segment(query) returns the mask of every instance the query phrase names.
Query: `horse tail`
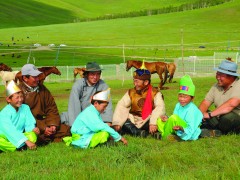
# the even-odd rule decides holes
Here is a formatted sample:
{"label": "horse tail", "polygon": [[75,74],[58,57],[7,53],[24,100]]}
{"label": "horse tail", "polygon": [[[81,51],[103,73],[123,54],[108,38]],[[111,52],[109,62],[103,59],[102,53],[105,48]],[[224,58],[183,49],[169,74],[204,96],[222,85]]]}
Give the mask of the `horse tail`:
{"label": "horse tail", "polygon": [[168,77],[168,73],[167,64],[165,64],[164,69],[164,73],[163,86],[166,82]]}

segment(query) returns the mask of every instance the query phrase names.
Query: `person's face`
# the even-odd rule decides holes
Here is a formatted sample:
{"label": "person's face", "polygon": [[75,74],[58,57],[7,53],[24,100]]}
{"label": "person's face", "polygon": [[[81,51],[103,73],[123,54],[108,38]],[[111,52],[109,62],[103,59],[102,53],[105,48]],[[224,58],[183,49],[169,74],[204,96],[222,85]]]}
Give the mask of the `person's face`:
{"label": "person's face", "polygon": [[104,102],[100,104],[97,102],[94,103],[95,108],[100,112],[98,113],[103,113],[106,108],[108,104],[108,102]]}
{"label": "person's face", "polygon": [[88,72],[87,77],[88,82],[92,85],[96,84],[99,80],[101,75],[101,71],[97,71],[95,72]]}
{"label": "person's face", "polygon": [[9,103],[16,109],[20,107],[22,105],[23,101],[23,96],[22,92],[17,92],[19,93],[14,93],[11,97],[7,97],[6,99],[8,103]]}
{"label": "person's face", "polygon": [[183,106],[184,106],[191,102],[193,98],[192,96],[180,93],[179,95],[178,93],[178,100],[182,107]]}
{"label": "person's face", "polygon": [[147,80],[133,79],[133,83],[135,87],[136,90],[138,91],[143,89],[148,85],[148,81]]}
{"label": "person's face", "polygon": [[39,77],[37,76],[29,76],[29,77],[28,79],[25,75],[23,78],[23,79],[25,83],[31,87],[35,87],[38,86],[39,82]]}
{"label": "person's face", "polygon": [[234,80],[234,77],[220,72],[217,72],[216,74],[216,78],[218,82],[217,82],[219,86],[225,88],[223,89],[227,89],[229,86],[230,85],[231,85]]}

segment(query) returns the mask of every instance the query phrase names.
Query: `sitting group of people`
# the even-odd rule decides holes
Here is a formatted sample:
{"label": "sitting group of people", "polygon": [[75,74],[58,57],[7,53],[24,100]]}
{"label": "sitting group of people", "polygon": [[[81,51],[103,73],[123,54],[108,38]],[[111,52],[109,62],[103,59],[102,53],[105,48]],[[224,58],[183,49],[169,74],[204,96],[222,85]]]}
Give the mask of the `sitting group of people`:
{"label": "sitting group of people", "polygon": [[[83,78],[76,81],[73,86],[69,98],[68,111],[60,114],[54,99],[50,92],[43,84],[39,84],[39,80],[38,75],[42,73],[32,64],[27,64],[22,67],[22,82],[18,85],[13,81],[9,82],[6,88],[6,100],[8,104],[0,111],[0,151],[13,151],[27,149],[34,149],[38,146],[45,145],[51,142],[58,142],[63,141],[69,146],[84,148],[92,148],[110,141],[116,142],[120,141],[127,146],[127,140],[122,136],[127,134],[144,138],[150,135],[158,139],[179,140],[197,140],[200,136],[204,137],[209,136],[216,136],[220,134],[240,133],[240,93],[238,92],[240,83],[237,72],[237,64],[231,61],[225,60],[215,70],[217,71],[216,76],[217,82],[210,90],[198,108],[193,102],[195,94],[195,86],[190,76],[186,74],[180,79],[178,97],[178,102],[175,107],[173,113],[169,118],[166,114],[164,99],[162,93],[156,88],[151,85],[151,73],[145,68],[144,63],[141,68],[135,70],[133,77],[134,88],[128,90],[118,102],[113,114],[113,108],[110,93],[110,89],[106,83],[100,79],[102,70],[96,62],[91,62],[87,63]],[[209,109],[213,103],[216,108],[212,111]]]}

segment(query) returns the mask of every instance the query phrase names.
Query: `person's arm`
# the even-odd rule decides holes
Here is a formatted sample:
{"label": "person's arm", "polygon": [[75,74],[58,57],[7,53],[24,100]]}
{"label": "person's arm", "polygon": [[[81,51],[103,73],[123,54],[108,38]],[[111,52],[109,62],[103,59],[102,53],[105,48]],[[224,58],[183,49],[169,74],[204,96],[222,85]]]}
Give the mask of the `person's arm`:
{"label": "person's arm", "polygon": [[129,112],[131,104],[131,100],[127,91],[119,102],[118,100],[118,102],[113,115],[113,120],[112,125],[113,125],[115,129],[119,131],[120,130],[119,128],[124,124],[127,119],[129,115]]}
{"label": "person's arm", "polygon": [[68,112],[69,124],[71,127],[73,123],[78,115],[81,111],[81,101],[80,103],[81,96],[83,89],[83,79],[79,80],[77,80],[72,87],[72,89],[69,97],[68,106]]}
{"label": "person's arm", "polygon": [[199,106],[199,110],[202,112],[203,116],[203,120],[211,118],[209,115],[209,113],[207,111],[209,107],[210,107],[212,103],[204,99]]}
{"label": "person's arm", "polygon": [[240,102],[240,98],[231,98],[213,111],[212,110],[211,115],[212,117],[217,116],[231,112],[232,110],[238,106],[239,106]]}
{"label": "person's arm", "polygon": [[154,99],[154,104],[155,108],[153,110],[150,118],[149,131],[152,134],[156,132],[157,132],[158,126],[157,128],[157,123],[156,123],[158,118],[163,115],[165,115],[165,104],[163,100],[162,95],[159,91],[155,96]]}
{"label": "person's arm", "polygon": [[48,89],[44,86],[44,88],[41,92],[40,90],[41,101],[42,100],[44,104],[41,105],[44,105],[43,109],[44,113],[46,116],[44,120],[45,120],[46,127],[54,126],[59,127],[60,123],[60,117],[57,106],[53,97]]}

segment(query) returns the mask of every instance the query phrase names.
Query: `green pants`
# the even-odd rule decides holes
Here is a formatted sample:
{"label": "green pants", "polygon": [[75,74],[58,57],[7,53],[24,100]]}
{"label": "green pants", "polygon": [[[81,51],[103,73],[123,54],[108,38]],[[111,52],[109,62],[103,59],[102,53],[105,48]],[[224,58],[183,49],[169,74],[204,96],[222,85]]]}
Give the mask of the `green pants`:
{"label": "green pants", "polygon": [[185,121],[181,119],[178,115],[174,114],[175,115],[170,116],[166,122],[164,122],[160,119],[162,118],[158,118],[157,122],[158,130],[162,135],[162,138],[165,139],[166,139],[168,135],[173,134],[175,134],[175,130],[173,130],[173,127],[176,126],[182,126],[183,128],[187,127],[187,125]]}
{"label": "green pants", "polygon": [[106,142],[107,142],[107,141],[109,137],[109,133],[104,131],[100,131],[102,132],[99,132],[93,135],[93,136],[89,145],[89,149],[90,148],[96,147],[98,144],[102,144]]}
{"label": "green pants", "polygon": [[[6,137],[7,136],[1,135],[0,136],[0,150],[6,152],[8,151],[12,152],[16,150],[16,147],[9,141],[8,140]],[[37,139],[37,134],[36,136],[35,132],[31,131],[33,132],[25,132],[24,134],[27,138],[30,141],[34,143],[35,143]]]}
{"label": "green pants", "polygon": [[[109,137],[109,133],[104,131],[100,131],[100,132],[95,133],[92,138],[88,147],[90,148],[94,148],[95,147],[99,144],[103,144],[103,143],[107,142],[107,141]],[[63,140],[66,144],[67,146],[71,146],[70,145],[72,142],[73,141],[80,139],[81,136],[77,134],[72,134],[72,136],[70,136],[63,138]]]}

